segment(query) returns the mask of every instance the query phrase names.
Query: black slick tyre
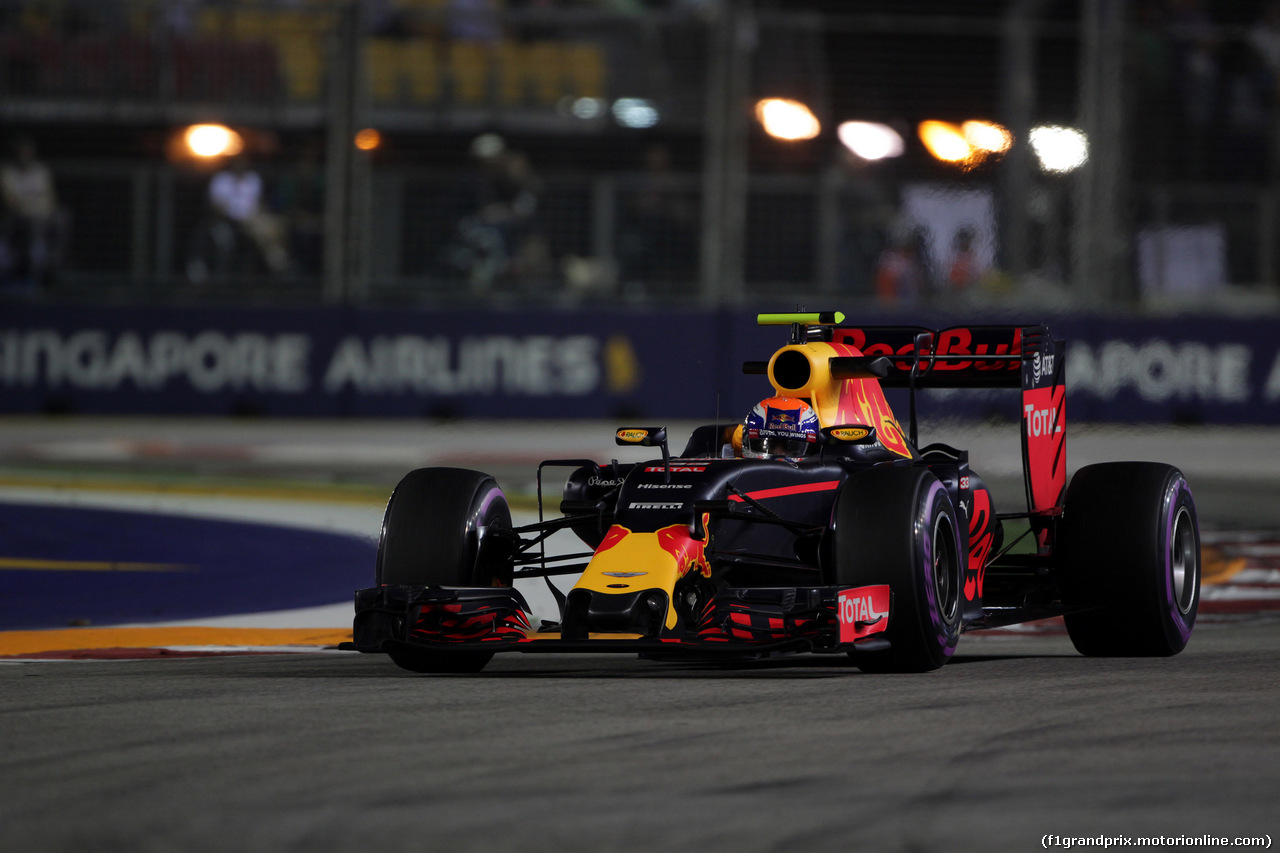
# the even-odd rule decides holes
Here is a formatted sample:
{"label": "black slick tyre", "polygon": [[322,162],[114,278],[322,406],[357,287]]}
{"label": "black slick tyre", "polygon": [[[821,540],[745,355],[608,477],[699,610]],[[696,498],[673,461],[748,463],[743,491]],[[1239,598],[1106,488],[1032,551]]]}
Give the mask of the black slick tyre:
{"label": "black slick tyre", "polygon": [[1195,622],[1200,598],[1201,559],[1198,520],[1192,492],[1179,469],[1159,463],[1121,462],[1087,466],[1075,473],[1067,492],[1055,548],[1060,556],[1060,584],[1068,633],[1076,650],[1087,656],[1170,656],[1185,648]]}
{"label": "black slick tyre", "polygon": [[[480,543],[493,535],[493,529],[511,529],[511,515],[505,496],[492,477],[480,472],[454,468],[425,468],[408,472],[396,487],[386,509],[378,548],[375,574],[377,584],[459,586],[464,587],[510,585],[510,563],[504,559],[487,560]],[[386,651],[396,664],[414,672],[478,672],[492,657],[493,652],[444,652],[392,643]]]}
{"label": "black slick tyre", "polygon": [[963,568],[955,509],[942,483],[929,470],[885,466],[855,473],[844,484],[833,511],[833,543],[834,581],[842,587],[888,584],[893,598],[885,637],[890,648],[872,651],[856,650],[849,654],[859,668],[869,672],[923,672],[937,669],[947,662],[955,651],[961,627]]}

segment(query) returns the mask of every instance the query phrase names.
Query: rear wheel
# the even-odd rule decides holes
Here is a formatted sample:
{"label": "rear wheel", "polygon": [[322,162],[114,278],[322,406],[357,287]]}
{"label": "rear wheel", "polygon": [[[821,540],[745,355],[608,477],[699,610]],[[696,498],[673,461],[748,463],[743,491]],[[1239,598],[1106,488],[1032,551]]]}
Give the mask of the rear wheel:
{"label": "rear wheel", "polygon": [[939,668],[953,655],[960,634],[963,569],[955,510],[943,484],[932,473],[922,469],[883,467],[856,473],[847,480],[836,503],[834,514],[834,580],[842,587],[888,584],[893,599],[885,637],[889,642],[888,650],[850,652],[852,660],[866,672],[923,672]]}
{"label": "rear wheel", "polygon": [[[511,514],[504,495],[493,478],[480,472],[453,468],[424,468],[409,472],[396,487],[386,508],[377,556],[375,581],[380,585],[509,586],[512,571],[502,549],[482,548],[482,544],[497,529],[511,529]],[[440,652],[432,649],[400,646],[387,651],[399,666],[417,672],[455,672],[480,670],[492,658],[493,652]]]}
{"label": "rear wheel", "polygon": [[1063,619],[1076,650],[1088,656],[1168,656],[1180,652],[1187,643],[1198,612],[1201,567],[1198,522],[1194,500],[1184,476],[1177,468],[1159,463],[1125,462],[1090,465],[1075,473],[1067,493],[1056,546],[1060,554],[1062,599],[1069,611]]}

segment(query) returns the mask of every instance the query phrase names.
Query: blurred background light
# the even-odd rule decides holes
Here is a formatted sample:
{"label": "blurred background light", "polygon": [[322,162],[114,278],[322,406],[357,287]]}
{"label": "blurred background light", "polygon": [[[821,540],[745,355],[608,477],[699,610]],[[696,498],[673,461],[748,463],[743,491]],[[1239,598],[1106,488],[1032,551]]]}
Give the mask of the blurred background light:
{"label": "blurred background light", "polygon": [[974,147],[965,136],[961,129],[955,125],[947,122],[929,120],[921,122],[918,126],[919,137],[932,156],[942,161],[956,163],[968,163],[974,155]]}
{"label": "blurred background light", "polygon": [[217,124],[197,124],[187,128],[183,135],[184,142],[189,151],[198,157],[209,158],[224,156],[233,156],[243,150],[243,139],[238,133],[223,125]]}
{"label": "blurred background light", "polygon": [[1088,161],[1088,141],[1086,135],[1078,129],[1059,126],[1039,126],[1030,131],[1030,143],[1042,169],[1048,172],[1063,173],[1073,171]]}
{"label": "blurred background light", "polygon": [[612,111],[615,119],[619,125],[632,128],[646,128],[655,126],[659,120],[659,114],[656,108],[650,100],[639,98],[620,98],[613,103]]}
{"label": "blurred background light", "polygon": [[777,98],[761,99],[756,105],[756,115],[767,134],[779,139],[796,141],[815,138],[821,131],[821,123],[807,106],[797,101]]}
{"label": "blurred background light", "polygon": [[975,148],[988,153],[999,154],[1006,152],[1012,145],[1012,134],[1004,127],[996,123],[974,120],[963,122],[961,131],[966,141]]}
{"label": "blurred background light", "polygon": [[847,121],[840,124],[837,130],[837,135],[844,146],[856,156],[869,161],[900,157],[905,153],[905,144],[900,134],[891,127],[880,123],[855,121]]}
{"label": "blurred background light", "polygon": [[377,148],[381,145],[382,139],[380,132],[373,128],[364,128],[355,134],[354,143],[357,148],[364,151],[371,151]]}
{"label": "blurred background light", "polygon": [[571,112],[575,117],[586,120],[597,118],[606,112],[607,104],[603,99],[592,97],[581,97],[572,100]]}

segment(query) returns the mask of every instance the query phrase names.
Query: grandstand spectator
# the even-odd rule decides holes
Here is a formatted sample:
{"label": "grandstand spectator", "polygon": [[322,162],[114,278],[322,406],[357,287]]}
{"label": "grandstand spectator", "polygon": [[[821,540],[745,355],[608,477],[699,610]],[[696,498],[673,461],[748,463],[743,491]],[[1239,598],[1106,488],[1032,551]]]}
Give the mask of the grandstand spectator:
{"label": "grandstand spectator", "polygon": [[1167,12],[1161,0],[1142,0],[1137,7],[1129,41],[1132,85],[1126,90],[1130,98],[1128,108],[1133,120],[1128,124],[1133,135],[1132,148],[1136,155],[1131,158],[1135,175],[1141,179],[1163,180],[1169,178],[1176,139],[1172,123],[1179,110],[1175,86],[1173,47],[1168,30]]}
{"label": "grandstand spectator", "polygon": [[[1264,9],[1258,20],[1251,26],[1247,37],[1248,43],[1267,71],[1273,86],[1280,77],[1280,0],[1272,0]],[[1272,95],[1278,94],[1273,90]]]}
{"label": "grandstand spectator", "polygon": [[475,187],[475,212],[459,221],[456,243],[448,249],[449,261],[454,267],[467,272],[473,289],[481,293],[503,278],[543,275],[550,267],[549,248],[536,227],[540,183],[525,154],[512,149],[498,134],[483,134],[472,141],[471,154],[478,166]]}
{"label": "grandstand spectator", "polygon": [[1220,138],[1222,149],[1218,157],[1220,172],[1217,176],[1232,180],[1257,180],[1265,174],[1267,157],[1267,143],[1275,97],[1273,77],[1264,57],[1253,44],[1254,36],[1260,33],[1254,29],[1245,40],[1247,49],[1226,49],[1221,53],[1221,72],[1224,82],[1223,128]]}
{"label": "grandstand spectator", "polygon": [[1264,9],[1260,17],[1251,27],[1248,34],[1248,43],[1259,64],[1258,87],[1267,125],[1270,132],[1269,161],[1267,165],[1271,172],[1270,176],[1273,180],[1280,165],[1280,138],[1276,137],[1280,129],[1280,117],[1277,113],[1277,108],[1280,104],[1280,0],[1273,0]]}
{"label": "grandstand spectator", "polygon": [[59,206],[51,170],[38,159],[36,147],[31,138],[21,137],[14,142],[14,159],[0,167],[0,194],[3,198],[3,218],[0,222],[0,279],[23,286],[46,288],[51,285],[59,267],[68,224],[68,214]]}
{"label": "grandstand spectator", "polygon": [[976,250],[975,243],[977,232],[973,227],[967,225],[958,229],[954,236],[945,285],[946,291],[957,295],[969,292],[979,283],[985,271],[984,266]]}
{"label": "grandstand spectator", "polygon": [[924,260],[925,235],[922,228],[901,226],[896,228],[889,245],[882,253],[877,263],[875,279],[876,291],[881,302],[887,305],[909,307],[916,306],[924,294],[929,280],[928,268]]}
{"label": "grandstand spectator", "polygon": [[291,172],[283,176],[277,185],[277,207],[287,226],[289,255],[296,265],[296,271],[308,275],[318,275],[321,271],[323,255],[325,176],[321,153],[318,145],[307,145],[303,149],[296,165]]}
{"label": "grandstand spectator", "polygon": [[642,185],[625,208],[618,241],[618,253],[624,278],[630,282],[649,283],[689,282],[696,277],[698,220],[697,201],[672,171],[670,150],[665,144],[653,144],[644,153],[645,172]]}
{"label": "grandstand spectator", "polygon": [[196,29],[196,20],[201,0],[166,0],[156,12],[155,22],[159,35],[184,37],[192,35]]}
{"label": "grandstand spectator", "polygon": [[1215,122],[1218,118],[1220,77],[1218,36],[1213,21],[1201,0],[1169,0],[1169,28],[1175,50],[1175,68],[1179,99],[1183,112],[1185,143],[1184,149],[1184,178],[1202,178]]}
{"label": "grandstand spectator", "polygon": [[246,241],[257,250],[268,269],[275,274],[289,270],[290,262],[286,247],[284,221],[269,210],[265,202],[261,176],[250,167],[244,155],[237,155],[225,168],[214,175],[208,188],[209,218],[202,227],[188,265],[188,276],[194,283],[201,283],[209,277],[211,260],[215,271],[224,274],[230,272],[238,254],[241,241]]}
{"label": "grandstand spectator", "polygon": [[448,0],[448,31],[451,38],[464,41],[487,43],[495,42],[502,36],[502,23],[501,18],[502,4],[497,0]]}

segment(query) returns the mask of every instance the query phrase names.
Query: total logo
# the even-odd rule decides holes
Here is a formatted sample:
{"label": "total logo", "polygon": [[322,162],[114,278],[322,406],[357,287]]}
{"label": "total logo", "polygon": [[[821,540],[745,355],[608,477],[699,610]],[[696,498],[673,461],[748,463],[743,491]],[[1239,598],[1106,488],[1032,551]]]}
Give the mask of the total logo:
{"label": "total logo", "polygon": [[[705,466],[672,466],[669,470],[673,473],[699,473],[707,471]],[[645,472],[664,472],[669,469],[664,466],[649,466],[644,469]]]}
{"label": "total logo", "polygon": [[889,585],[874,585],[841,590],[837,596],[837,614],[839,626],[839,638],[841,643],[850,643],[884,631],[888,628],[891,595]]}
{"label": "total logo", "polygon": [[1052,435],[1063,431],[1058,421],[1059,410],[1055,408],[1036,408],[1032,403],[1024,404],[1024,422],[1026,423],[1027,435],[1036,437]]}
{"label": "total logo", "polygon": [[853,596],[841,595],[840,600],[840,620],[846,624],[871,624],[888,615],[887,612],[881,613],[876,612],[871,596]]}

